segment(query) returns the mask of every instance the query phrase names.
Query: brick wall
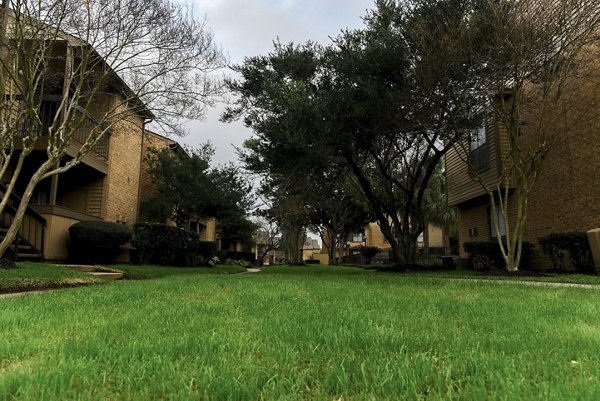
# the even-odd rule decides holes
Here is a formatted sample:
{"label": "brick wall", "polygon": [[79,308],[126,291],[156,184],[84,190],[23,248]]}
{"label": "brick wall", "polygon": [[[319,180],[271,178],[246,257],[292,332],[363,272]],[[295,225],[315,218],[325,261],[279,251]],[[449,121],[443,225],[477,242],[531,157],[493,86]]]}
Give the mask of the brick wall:
{"label": "brick wall", "polygon": [[136,115],[127,118],[115,125],[109,143],[108,173],[106,179],[105,193],[106,205],[104,210],[103,219],[109,221],[122,221],[131,224],[137,222],[141,160],[143,119]]}
{"label": "brick wall", "polygon": [[146,195],[152,193],[155,189],[152,178],[148,172],[148,165],[145,161],[150,149],[154,149],[159,150],[171,146],[177,142],[146,130],[144,134],[142,166],[141,191],[142,198]]}
{"label": "brick wall", "polygon": [[385,238],[381,231],[380,226],[376,223],[372,223],[366,228],[365,233],[367,237],[367,245],[377,247],[381,249],[385,249],[390,248],[389,242]]}

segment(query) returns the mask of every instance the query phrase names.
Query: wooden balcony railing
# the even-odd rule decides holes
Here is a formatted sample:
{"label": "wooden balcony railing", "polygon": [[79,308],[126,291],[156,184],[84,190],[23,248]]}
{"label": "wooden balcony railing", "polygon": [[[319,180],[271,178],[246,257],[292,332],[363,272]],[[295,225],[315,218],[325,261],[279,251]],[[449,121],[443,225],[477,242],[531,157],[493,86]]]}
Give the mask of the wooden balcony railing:
{"label": "wooden balcony railing", "polygon": [[[56,116],[60,102],[60,96],[47,96],[40,103],[38,114],[41,123],[41,127],[39,121],[32,122],[25,120],[21,125],[21,138],[28,135],[47,136]],[[75,132],[73,139],[80,145],[86,142],[89,136],[99,130],[106,128],[106,125],[102,123],[90,113],[80,106],[76,106],[76,120],[80,123]],[[108,161],[109,137],[111,130],[107,129],[105,134],[103,135],[92,149],[92,153],[97,157],[105,161]]]}
{"label": "wooden balcony railing", "polygon": [[[77,108],[78,118],[83,116],[82,123],[76,131],[74,137],[77,142],[83,144],[92,133],[96,130],[103,129],[105,126],[83,108],[78,106]],[[108,160],[109,141],[110,129],[107,130],[107,131],[100,139],[92,149],[92,152],[97,156],[105,160]]]}

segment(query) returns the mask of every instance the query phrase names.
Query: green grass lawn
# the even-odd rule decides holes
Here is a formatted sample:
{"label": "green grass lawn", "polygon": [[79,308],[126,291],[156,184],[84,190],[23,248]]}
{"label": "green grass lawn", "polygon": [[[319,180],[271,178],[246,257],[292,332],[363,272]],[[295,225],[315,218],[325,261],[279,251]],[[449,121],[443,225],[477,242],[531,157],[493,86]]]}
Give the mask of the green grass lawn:
{"label": "green grass lawn", "polygon": [[0,400],[435,400],[600,400],[600,291],[586,289],[533,287],[444,280],[433,277],[372,272],[358,269],[312,266],[308,267],[268,268],[258,274],[166,274],[155,280],[133,280],[1,300],[0,323]]}

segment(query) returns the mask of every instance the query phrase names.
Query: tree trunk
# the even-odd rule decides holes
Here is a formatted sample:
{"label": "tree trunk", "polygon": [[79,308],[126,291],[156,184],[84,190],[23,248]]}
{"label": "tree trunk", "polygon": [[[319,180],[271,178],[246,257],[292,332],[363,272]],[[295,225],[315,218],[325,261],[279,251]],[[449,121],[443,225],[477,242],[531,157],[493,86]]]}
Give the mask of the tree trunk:
{"label": "tree trunk", "polygon": [[400,238],[398,239],[398,243],[401,254],[401,261],[403,265],[408,265],[408,266],[416,264],[416,242],[418,236],[411,232],[407,230],[400,230]]}
{"label": "tree trunk", "polygon": [[336,264],[336,242],[335,237],[332,230],[328,228],[325,228],[327,235],[327,241],[325,241],[326,237],[322,234],[320,234],[323,245],[327,247],[328,260],[328,264],[332,265]]}
{"label": "tree trunk", "polygon": [[288,230],[288,235],[289,237],[286,244],[287,255],[288,257],[288,263],[292,265],[298,265],[301,260],[301,250],[303,242],[301,243],[302,232],[303,228],[302,226],[295,226]]}
{"label": "tree trunk", "polygon": [[345,241],[343,237],[338,240],[338,264],[339,264],[343,263],[343,259],[345,251]]}

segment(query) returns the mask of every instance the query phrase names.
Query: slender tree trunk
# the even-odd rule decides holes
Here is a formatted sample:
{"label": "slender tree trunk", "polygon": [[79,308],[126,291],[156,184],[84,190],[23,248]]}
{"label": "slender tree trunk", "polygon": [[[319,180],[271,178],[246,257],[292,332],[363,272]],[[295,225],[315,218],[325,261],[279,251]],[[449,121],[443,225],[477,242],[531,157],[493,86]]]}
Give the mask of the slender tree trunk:
{"label": "slender tree trunk", "polygon": [[338,241],[338,264],[339,264],[343,263],[343,259],[345,251],[345,241],[343,237],[340,237]]}
{"label": "slender tree trunk", "polygon": [[327,235],[327,241],[325,241],[325,236],[321,234],[321,238],[324,246],[327,246],[328,262],[331,266],[337,263],[336,256],[336,251],[337,247],[336,238],[333,232],[330,228],[325,228]]}

